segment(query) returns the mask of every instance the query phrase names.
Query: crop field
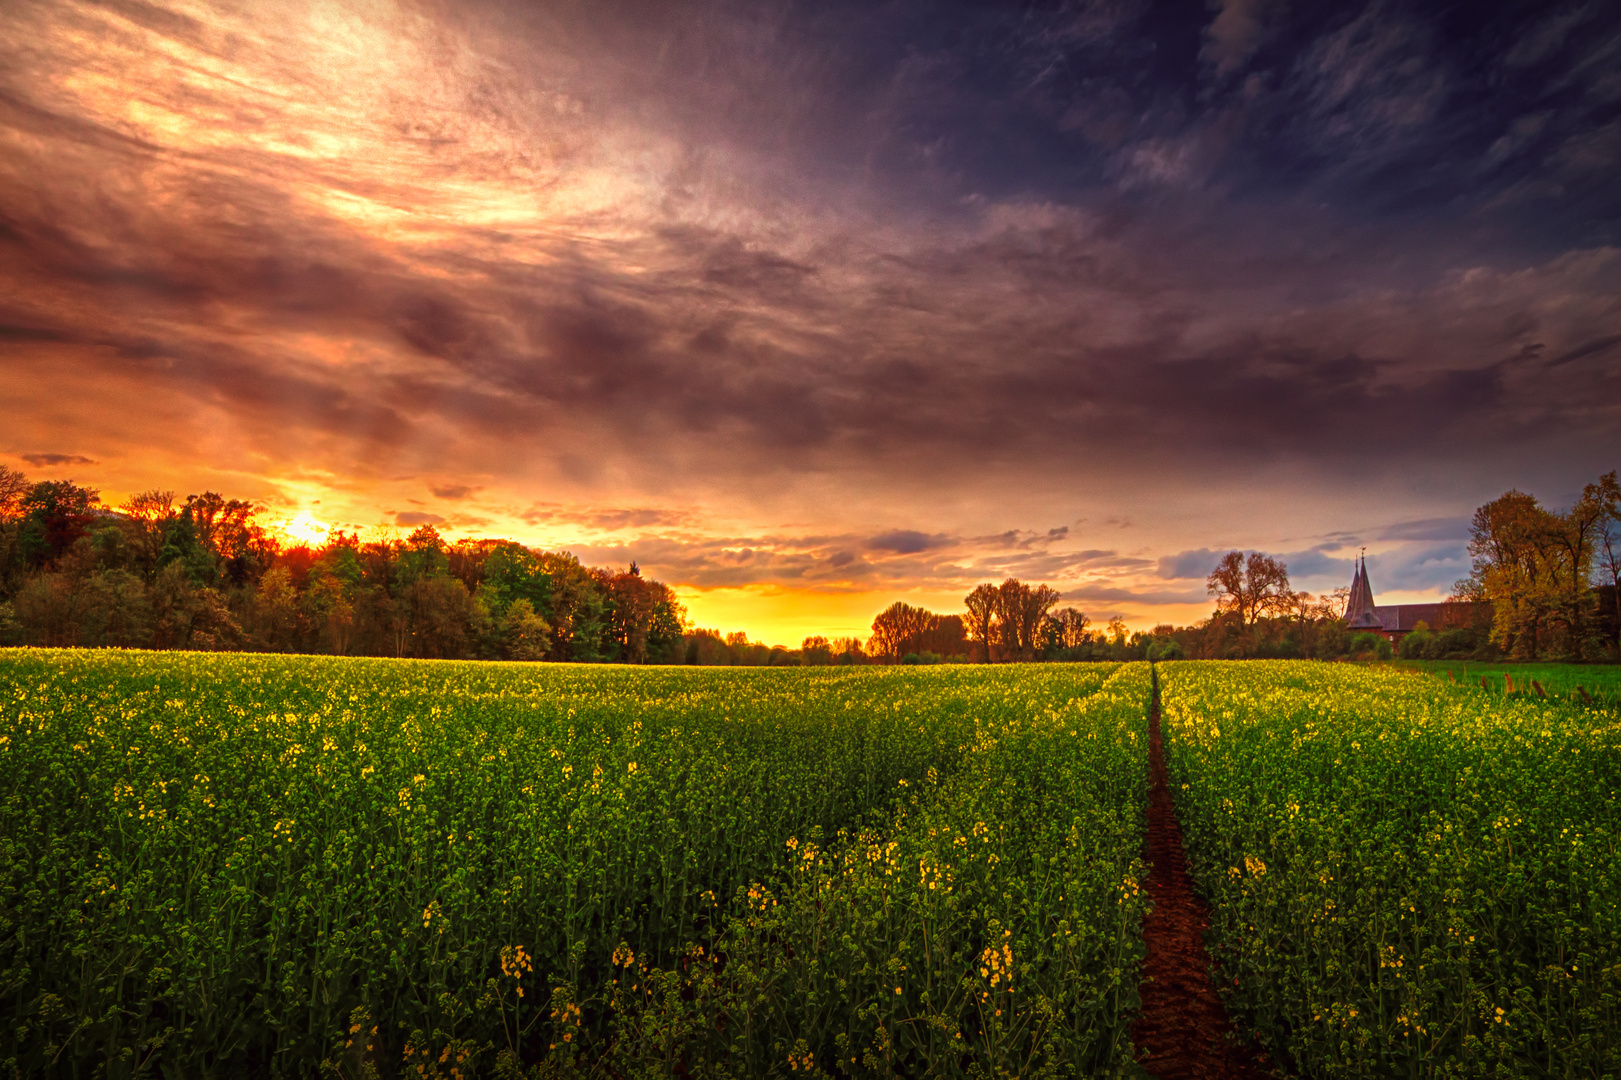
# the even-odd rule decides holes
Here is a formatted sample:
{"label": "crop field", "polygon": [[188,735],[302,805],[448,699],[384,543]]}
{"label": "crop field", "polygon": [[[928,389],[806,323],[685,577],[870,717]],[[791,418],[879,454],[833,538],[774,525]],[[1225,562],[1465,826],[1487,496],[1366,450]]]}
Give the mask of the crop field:
{"label": "crop field", "polygon": [[[15,650],[0,653],[0,989],[0,1072],[33,1076],[1130,1076],[1147,900],[1141,883],[1152,672],[1147,664],[758,669],[634,668],[161,653]],[[1157,667],[1168,768],[1195,880],[1212,907],[1210,942],[1234,1017],[1300,1076],[1621,1076],[1621,713],[1611,704],[1512,695],[1393,668],[1279,662],[1171,662]]]}
{"label": "crop field", "polygon": [[1390,1076],[1596,1077],[1621,1075],[1621,719],[1616,709],[1501,695],[1394,670],[1289,662],[1178,662],[1158,668],[1167,763],[1195,879],[1212,904],[1212,939],[1236,1012],[1303,1074],[1316,1078]]}
{"label": "crop field", "polygon": [[0,1068],[9,1075],[386,1076],[659,1076],[1117,1074],[1128,1062],[1145,901],[1138,886],[1146,784],[1148,665],[1018,665],[966,668],[649,669],[161,653],[10,650],[0,654]]}

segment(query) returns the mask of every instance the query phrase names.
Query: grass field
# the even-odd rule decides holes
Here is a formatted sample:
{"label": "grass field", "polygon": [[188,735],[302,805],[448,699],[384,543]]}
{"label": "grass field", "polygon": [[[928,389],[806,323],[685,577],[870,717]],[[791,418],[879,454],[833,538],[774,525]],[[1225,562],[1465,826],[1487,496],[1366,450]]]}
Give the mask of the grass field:
{"label": "grass field", "polygon": [[1452,686],[1395,669],[1274,662],[1236,664],[1181,662],[1159,668],[1169,770],[1196,880],[1211,901],[1219,961],[1233,980],[1232,1001],[1283,1057],[1311,1077],[1426,1076],[1601,1077],[1621,1071],[1621,712]]}
{"label": "grass field", "polygon": [[1548,695],[1569,700],[1581,700],[1579,686],[1592,698],[1605,706],[1621,705],[1621,665],[1498,663],[1454,661],[1397,661],[1396,666],[1420,671],[1464,685],[1478,688],[1483,677],[1492,692],[1507,693],[1506,676],[1513,679],[1516,693],[1535,695],[1531,682],[1538,681]]}
{"label": "grass field", "polygon": [[185,654],[11,650],[0,654],[0,997],[10,1022],[0,1032],[0,1064],[20,1075],[588,1075],[1029,1074],[1047,1065],[1107,1076],[1127,1062],[1144,900],[1136,887],[1146,773],[1147,664],[905,669],[647,669]]}

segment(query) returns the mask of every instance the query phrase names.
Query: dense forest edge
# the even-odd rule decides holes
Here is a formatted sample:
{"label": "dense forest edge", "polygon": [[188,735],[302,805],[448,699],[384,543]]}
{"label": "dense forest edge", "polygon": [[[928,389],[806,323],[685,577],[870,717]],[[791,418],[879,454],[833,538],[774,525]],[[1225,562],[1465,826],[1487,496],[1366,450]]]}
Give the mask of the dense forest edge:
{"label": "dense forest edge", "polygon": [[751,641],[747,634],[694,627],[673,589],[638,568],[587,567],[568,551],[542,551],[508,539],[466,538],[449,542],[428,524],[403,537],[333,532],[318,546],[286,542],[259,521],[263,506],[208,491],[178,499],[172,491],[146,491],[113,508],[95,490],[64,480],[37,481],[0,464],[0,645],[242,651],[421,658],[769,666],[904,663],[1254,658],[1570,661],[1621,662],[1621,490],[1614,470],[1590,485],[1567,512],[1546,508],[1532,495],[1512,490],[1477,510],[1471,524],[1471,571],[1435,616],[1399,638],[1346,628],[1344,588],[1318,596],[1292,589],[1285,563],[1263,553],[1232,551],[1223,556],[1206,579],[1215,610],[1196,624],[1132,632],[1118,616],[1099,626],[1049,586],[1016,580],[979,584],[963,598],[963,613],[941,614],[898,601],[876,616],[869,638],[808,636],[797,649]]}

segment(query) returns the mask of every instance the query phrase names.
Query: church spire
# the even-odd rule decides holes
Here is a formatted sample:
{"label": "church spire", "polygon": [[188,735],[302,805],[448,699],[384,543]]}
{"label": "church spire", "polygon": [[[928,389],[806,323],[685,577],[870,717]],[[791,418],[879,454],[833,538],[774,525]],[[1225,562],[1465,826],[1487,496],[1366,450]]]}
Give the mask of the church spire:
{"label": "church spire", "polygon": [[1365,555],[1359,555],[1344,615],[1348,628],[1355,630],[1378,630],[1383,628],[1383,621],[1377,612],[1370,583],[1365,564]]}

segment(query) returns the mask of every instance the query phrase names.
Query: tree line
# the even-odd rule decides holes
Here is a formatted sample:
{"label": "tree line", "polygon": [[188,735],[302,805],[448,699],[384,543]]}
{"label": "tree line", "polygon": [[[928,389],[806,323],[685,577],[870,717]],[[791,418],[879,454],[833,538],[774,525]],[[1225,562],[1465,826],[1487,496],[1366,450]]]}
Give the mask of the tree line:
{"label": "tree line", "polygon": [[1089,632],[1089,618],[1073,607],[1053,611],[1062,595],[1045,584],[1030,585],[1010,576],[1000,585],[981,583],[964,597],[965,613],[942,615],[898,601],[875,617],[866,650],[876,662],[937,662],[941,660],[1001,662],[1053,659],[1082,647],[1106,640]]}
{"label": "tree line", "polygon": [[[569,552],[543,552],[506,539],[465,539],[449,543],[427,524],[404,538],[368,539],[336,531],[320,546],[285,545],[257,521],[260,506],[209,492],[179,500],[169,491],[144,491],[116,508],[104,506],[96,491],[65,481],[32,481],[15,469],[0,465],[0,644],[272,651],[408,657],[761,666],[1259,657],[1332,659],[1391,653],[1382,636],[1349,633],[1343,619],[1346,589],[1317,596],[1292,589],[1285,563],[1261,552],[1227,552],[1205,582],[1216,608],[1196,624],[1131,632],[1117,616],[1100,628],[1046,584],[981,582],[964,597],[962,613],[940,614],[897,601],[874,618],[870,638],[807,636],[798,649],[754,643],[746,634],[691,627],[671,587],[645,577],[633,562],[626,570],[585,566]],[[1569,510],[1555,511],[1516,489],[1477,509],[1471,524],[1471,570],[1433,622],[1402,638],[1404,657],[1621,660],[1621,488],[1613,471],[1588,486]]]}
{"label": "tree line", "polygon": [[[1133,659],[1388,658],[1394,654],[1390,641],[1375,632],[1352,633],[1345,624],[1346,587],[1319,596],[1292,588],[1286,563],[1266,553],[1234,551],[1223,554],[1206,579],[1207,590],[1214,600],[1212,615],[1189,626],[1161,624],[1148,631],[1130,631],[1117,615],[1098,628],[1085,613],[1073,607],[1055,608],[1062,595],[1047,585],[1030,585],[1009,577],[1001,585],[982,583],[965,596],[963,614],[939,614],[898,601],[875,617],[866,651],[871,662],[891,663],[1129,660]],[[1457,596],[1442,605],[1433,625],[1422,624],[1402,641],[1403,655],[1419,658],[1495,658],[1501,654],[1493,639],[1491,606],[1473,602],[1474,597]]]}
{"label": "tree line", "polygon": [[211,492],[179,499],[170,491],[144,491],[115,509],[101,504],[98,492],[66,481],[31,482],[17,470],[0,465],[0,644],[296,652],[403,657],[649,663],[687,660],[686,612],[668,585],[644,577],[634,563],[626,570],[584,566],[571,553],[538,551],[509,540],[467,539],[448,544],[430,524],[402,539],[363,540],[337,531],[318,547],[283,544],[257,521],[259,506]]}
{"label": "tree line", "polygon": [[965,596],[963,614],[939,614],[898,601],[877,615],[865,650],[872,663],[898,663],[1058,661],[1123,658],[1140,651],[1122,620],[1114,617],[1104,628],[1093,629],[1089,617],[1074,607],[1056,608],[1062,594],[1045,584],[1028,584],[1010,576],[1000,584],[981,583]]}
{"label": "tree line", "polygon": [[980,583],[963,598],[964,613],[942,615],[898,601],[875,617],[866,652],[879,663],[1068,661],[1200,658],[1283,657],[1339,658],[1357,647],[1377,648],[1346,633],[1342,617],[1345,590],[1319,597],[1291,590],[1286,564],[1262,553],[1233,551],[1222,557],[1206,582],[1217,604],[1210,618],[1186,627],[1161,624],[1148,631],[1130,631],[1119,615],[1096,627],[1086,613],[1074,607],[1057,608],[1062,594],[1046,584],[1028,584],[1010,576],[1000,584]]}

